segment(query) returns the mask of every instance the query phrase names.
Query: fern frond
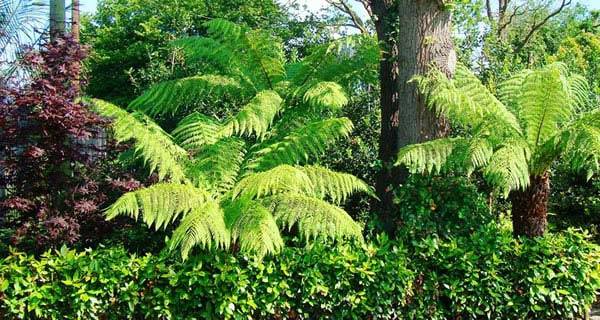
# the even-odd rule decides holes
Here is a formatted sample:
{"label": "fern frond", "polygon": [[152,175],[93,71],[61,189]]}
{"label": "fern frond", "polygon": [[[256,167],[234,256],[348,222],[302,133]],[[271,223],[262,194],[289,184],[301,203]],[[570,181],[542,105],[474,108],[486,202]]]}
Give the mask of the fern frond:
{"label": "fern frond", "polygon": [[218,18],[209,20],[202,25],[207,29],[207,32],[211,38],[222,40],[222,41],[235,42],[239,40],[243,34],[243,28],[237,24],[224,19]]}
{"label": "fern frond", "polygon": [[232,197],[234,200],[238,197],[249,198],[259,198],[275,194],[286,192],[296,193],[310,195],[314,194],[314,185],[306,173],[301,169],[288,165],[280,165],[264,172],[252,173],[242,179],[238,182],[233,190]]}
{"label": "fern frond", "polygon": [[240,251],[251,254],[261,258],[267,254],[274,254],[280,252],[284,245],[276,222],[271,213],[259,203],[252,201],[236,201],[226,208],[227,221],[230,221],[230,227],[233,241],[236,241],[240,246]]}
{"label": "fern frond", "polygon": [[181,165],[182,160],[187,158],[187,152],[173,142],[170,136],[165,132],[148,117],[139,113],[129,113],[110,103],[100,100],[93,99],[92,102],[95,108],[100,114],[113,119],[112,126],[115,138],[119,142],[134,141],[134,148],[136,156],[141,157],[152,173],[156,171],[161,181],[168,177],[175,182],[186,180],[184,171]]}
{"label": "fern frond", "polygon": [[313,185],[316,197],[323,199],[328,198],[332,201],[337,204],[344,202],[350,195],[359,192],[364,192],[371,196],[375,197],[375,194],[372,188],[362,180],[350,174],[336,172],[320,166],[315,165],[311,166],[298,167],[299,169],[306,173]]}
{"label": "fern frond", "polygon": [[193,107],[198,106],[210,96],[220,98],[226,95],[233,96],[239,95],[241,88],[238,82],[228,77],[213,75],[204,75],[178,79],[176,80],[165,81],[153,86],[147,90],[140,96],[131,102],[128,107],[131,110],[138,110],[144,113],[152,116],[157,115],[174,114],[183,107]]}
{"label": "fern frond", "polygon": [[348,137],[353,127],[352,122],[346,118],[332,118],[313,122],[308,124],[293,131],[282,139],[281,141],[275,142],[257,151],[253,154],[252,161],[248,164],[248,168],[258,171],[265,170],[283,164],[297,164],[308,161],[312,157],[316,157],[324,153],[327,147],[342,138]]}
{"label": "fern frond", "polygon": [[400,149],[398,153],[396,165],[405,165],[411,173],[439,173],[445,166],[449,157],[457,146],[465,140],[461,138],[445,138],[424,142],[424,143],[409,145]]}
{"label": "fern frond", "polygon": [[565,161],[569,164],[571,169],[575,171],[581,171],[586,170],[588,180],[595,174],[600,172],[600,110],[592,114],[586,115],[569,128],[566,129],[562,136],[566,136],[563,148]]}
{"label": "fern frond", "polygon": [[186,260],[192,248],[196,246],[200,246],[204,248],[212,247],[213,243],[216,247],[225,248],[229,247],[231,238],[230,233],[225,224],[223,211],[218,202],[210,200],[197,207],[187,214],[173,233],[172,237],[169,243],[170,251],[179,247],[183,260]]}
{"label": "fern frond", "polygon": [[245,144],[243,140],[233,137],[228,138],[224,138],[213,144],[206,146],[200,150],[188,166],[186,171],[187,175],[195,185],[202,186],[208,190],[212,190],[216,193],[222,193],[232,188],[236,181],[245,153]]}
{"label": "fern frond", "polygon": [[522,85],[525,80],[533,71],[529,69],[525,69],[513,75],[499,84],[497,88],[497,93],[499,100],[507,106],[514,112],[518,115],[519,112],[518,103],[519,98],[522,92]]}
{"label": "fern frond", "polygon": [[519,133],[521,129],[516,117],[497,99],[487,89],[474,74],[469,71],[466,67],[458,65],[453,80],[449,80],[438,70],[434,70],[428,77],[416,77],[412,80],[416,82],[421,92],[425,94],[429,107],[433,108],[439,114],[447,117],[461,126],[466,128],[477,127],[487,123],[494,123],[494,128],[509,133]]}
{"label": "fern frond", "polygon": [[274,89],[274,84],[285,74],[283,46],[281,40],[262,30],[252,30],[245,34],[246,39],[244,48],[247,53],[247,62],[254,68],[258,68],[260,75],[269,89]]}
{"label": "fern frond", "polygon": [[319,82],[309,88],[304,95],[304,102],[310,106],[314,110],[335,110],[340,109],[348,103],[348,99],[345,94],[343,88],[338,84],[334,82]]}
{"label": "fern frond", "polygon": [[177,143],[187,150],[195,150],[207,145],[215,143],[221,136],[221,125],[216,121],[211,118],[196,112],[194,112],[180,121],[180,122],[176,128],[172,133]]}
{"label": "fern frond", "polygon": [[249,136],[254,135],[259,138],[263,137],[281,108],[282,104],[282,99],[275,91],[262,91],[255,96],[241,111],[227,122],[222,130],[222,136],[238,135],[242,136],[244,135]]}
{"label": "fern frond", "polygon": [[523,141],[512,141],[503,146],[496,151],[490,159],[488,164],[484,170],[484,177],[488,183],[502,191],[506,197],[513,190],[522,190],[529,186],[530,178],[530,174],[528,166],[528,162],[531,156],[528,145]]}
{"label": "fern frond", "polygon": [[559,129],[560,125],[565,123],[569,120],[573,110],[573,106],[570,100],[571,95],[569,85],[567,80],[556,65],[551,65],[544,68],[531,72],[524,80],[522,84],[522,94],[518,96],[518,102],[519,106],[522,110],[521,114],[525,124],[525,133],[527,140],[531,147],[535,150],[543,144],[555,134]]}
{"label": "fern frond", "polygon": [[107,209],[106,214],[107,219],[112,219],[118,216],[129,216],[137,220],[141,213],[143,223],[144,222],[149,226],[154,225],[157,230],[162,227],[166,227],[180,216],[184,216],[194,209],[207,202],[210,198],[209,193],[202,189],[185,184],[159,183],[149,187],[126,193]]}
{"label": "fern frond", "polygon": [[338,240],[345,238],[353,238],[362,240],[362,229],[343,209],[316,198],[295,194],[285,193],[268,198],[264,200],[269,210],[273,212],[276,219],[281,225],[290,229],[297,224],[300,233],[308,240],[323,236]]}

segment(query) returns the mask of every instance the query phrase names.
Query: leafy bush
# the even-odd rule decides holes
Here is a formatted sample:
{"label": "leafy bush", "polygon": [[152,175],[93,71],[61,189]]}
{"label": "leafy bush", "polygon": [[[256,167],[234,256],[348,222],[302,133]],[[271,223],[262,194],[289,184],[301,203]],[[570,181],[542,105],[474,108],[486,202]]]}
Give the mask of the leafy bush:
{"label": "leafy bush", "polygon": [[398,211],[398,218],[402,225],[399,235],[408,240],[415,240],[422,239],[435,235],[444,238],[452,236],[463,236],[471,234],[482,225],[495,219],[487,205],[485,196],[477,190],[477,187],[466,178],[448,176],[442,177],[436,176],[432,177],[416,175],[411,175],[405,184],[396,191],[396,200]]}
{"label": "leafy bush", "polygon": [[570,230],[562,234],[552,234],[532,239],[514,240],[507,229],[498,228],[495,223],[483,226],[470,237],[459,237],[448,240],[430,237],[416,244],[414,259],[411,263],[419,267],[420,272],[416,277],[413,296],[404,313],[410,318],[429,319],[577,319],[582,318],[596,298],[596,293],[600,286],[599,264],[600,258],[598,247],[586,240],[583,234]]}
{"label": "leafy bush", "polygon": [[413,274],[406,268],[406,259],[401,247],[383,238],[375,244],[366,245],[361,249],[352,245],[336,246],[316,245],[307,250],[296,248],[285,248],[281,255],[258,262],[220,252],[192,257],[184,262],[164,256],[142,256],[128,255],[121,249],[105,249],[78,253],[64,249],[54,253],[49,252],[38,258],[15,252],[0,262],[0,314],[16,318],[38,317],[44,319],[73,318],[105,318],[118,319],[135,317],[153,319],[165,318],[184,319],[263,318],[306,318],[315,316],[325,318],[364,318],[369,315],[391,318],[406,298]]}
{"label": "leafy bush", "polygon": [[484,225],[470,236],[459,237],[445,240],[432,236],[414,244],[415,253],[408,257],[401,244],[382,237],[369,244],[335,246],[316,244],[307,249],[286,247],[279,256],[269,256],[260,262],[218,251],[190,257],[185,262],[162,255],[135,256],[114,248],[77,253],[65,249],[36,258],[15,251],[0,262],[0,313],[9,318],[62,319],[66,318],[107,319],[141,318],[154,319],[244,319],[253,318],[296,319],[319,318],[342,319],[392,318],[421,319],[572,319],[582,315],[590,306],[600,285],[598,247],[586,241],[583,235],[571,230],[559,235],[549,235],[531,240],[514,240],[508,231],[492,225]]}

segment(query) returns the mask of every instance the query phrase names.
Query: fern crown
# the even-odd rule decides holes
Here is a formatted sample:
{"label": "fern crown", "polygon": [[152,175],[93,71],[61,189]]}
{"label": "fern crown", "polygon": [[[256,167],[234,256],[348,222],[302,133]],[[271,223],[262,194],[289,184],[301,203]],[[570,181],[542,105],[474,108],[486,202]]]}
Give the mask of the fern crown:
{"label": "fern crown", "polygon": [[[353,193],[360,192],[372,193],[371,188],[356,177],[311,164],[333,143],[348,136],[353,126],[347,118],[330,116],[348,103],[344,88],[336,82],[335,76],[322,77],[317,73],[318,65],[324,61],[336,61],[337,51],[319,50],[304,60],[293,64],[286,64],[280,41],[261,30],[249,30],[225,20],[214,20],[205,24],[208,36],[175,40],[173,45],[182,49],[189,64],[198,67],[198,72],[215,72],[160,83],[150,88],[128,106],[129,112],[109,103],[97,100],[91,101],[100,113],[114,119],[113,131],[119,142],[130,141],[137,157],[145,163],[151,173],[156,172],[161,183],[125,194],[106,210],[108,219],[123,215],[141,219],[150,226],[161,228],[177,223],[169,244],[170,249],[179,249],[184,259],[195,246],[228,248],[233,242],[244,252],[259,256],[277,252],[285,245],[281,232],[296,226],[301,236],[308,240],[319,237],[362,239],[361,228],[339,205]],[[219,103],[225,97],[233,97],[239,102],[236,112],[225,118],[218,118],[198,112],[205,103]],[[170,135],[153,121],[166,116],[182,118]]]}
{"label": "fern crown", "polygon": [[397,164],[405,165],[413,172],[439,172],[443,170],[453,170],[469,174],[478,169],[482,169],[484,177],[489,183],[507,195],[511,191],[528,187],[531,176],[539,176],[549,169],[553,162],[561,157],[575,171],[585,171],[589,177],[599,171],[600,143],[600,109],[581,114],[580,109],[588,103],[588,85],[583,77],[570,73],[563,64],[556,63],[534,70],[525,70],[500,83],[495,95],[487,88],[464,66],[458,66],[454,79],[450,80],[436,70],[426,77],[418,77],[414,79],[427,99],[427,104],[441,116],[445,116],[457,126],[468,132],[464,137],[449,137],[408,146],[399,151]]}

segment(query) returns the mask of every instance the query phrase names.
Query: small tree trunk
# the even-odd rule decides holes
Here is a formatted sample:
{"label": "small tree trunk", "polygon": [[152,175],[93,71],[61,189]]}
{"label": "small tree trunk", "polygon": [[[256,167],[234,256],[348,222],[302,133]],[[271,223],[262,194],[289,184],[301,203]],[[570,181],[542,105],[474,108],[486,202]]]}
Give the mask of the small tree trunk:
{"label": "small tree trunk", "polygon": [[530,178],[530,185],[526,190],[520,191],[511,191],[510,198],[512,205],[512,212],[513,234],[516,236],[522,236],[533,237],[542,236],[545,232],[547,225],[547,212],[548,200],[550,192],[549,172],[545,172],[540,176],[535,176]]}
{"label": "small tree trunk", "polygon": [[66,22],[65,13],[65,0],[50,0],[50,17],[49,21],[50,31],[50,37],[51,41],[64,36],[65,34],[65,20]]}
{"label": "small tree trunk", "polygon": [[79,0],[72,0],[72,12],[71,10],[72,17],[71,32],[73,39],[77,42],[79,42],[80,36],[80,9]]}

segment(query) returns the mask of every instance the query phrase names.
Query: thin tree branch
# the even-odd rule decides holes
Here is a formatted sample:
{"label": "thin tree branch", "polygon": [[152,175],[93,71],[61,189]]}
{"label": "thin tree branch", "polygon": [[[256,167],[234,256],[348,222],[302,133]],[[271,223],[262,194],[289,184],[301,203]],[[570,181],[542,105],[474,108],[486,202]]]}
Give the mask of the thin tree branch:
{"label": "thin tree branch", "polygon": [[572,0],[562,0],[561,4],[558,8],[548,15],[541,21],[538,23],[534,23],[534,24],[524,39],[515,49],[515,53],[519,53],[528,42],[536,31],[538,30],[544,25],[553,17],[559,14],[563,9],[571,4]]}
{"label": "thin tree branch", "polygon": [[327,0],[328,3],[332,5],[339,10],[349,16],[349,17],[352,22],[352,26],[356,28],[363,34],[369,34],[368,30],[364,23],[357,13],[351,7],[346,0]]}

